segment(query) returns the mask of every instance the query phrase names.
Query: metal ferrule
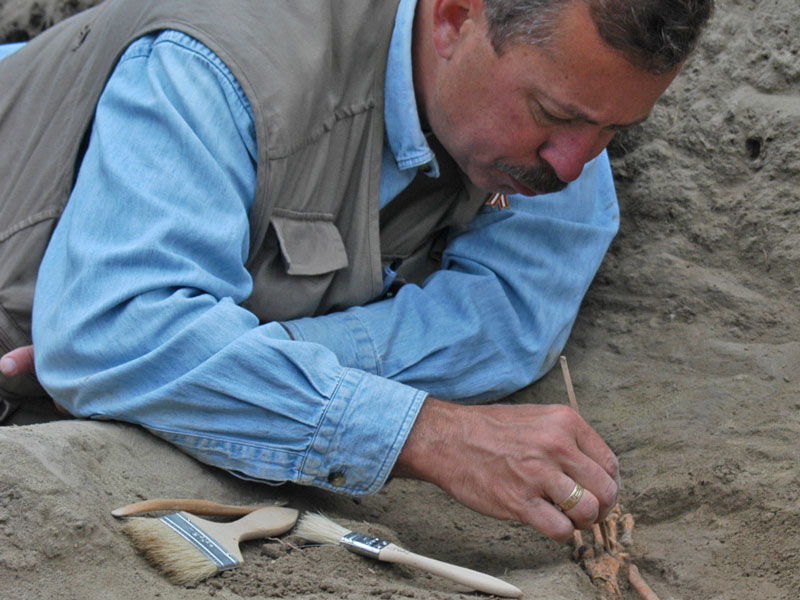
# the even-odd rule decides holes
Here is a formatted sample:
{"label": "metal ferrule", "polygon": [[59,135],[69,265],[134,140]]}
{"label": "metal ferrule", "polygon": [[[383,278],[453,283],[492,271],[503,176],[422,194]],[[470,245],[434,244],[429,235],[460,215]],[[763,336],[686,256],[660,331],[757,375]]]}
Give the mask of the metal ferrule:
{"label": "metal ferrule", "polygon": [[160,517],[160,521],[170,527],[173,531],[192,544],[216,566],[218,571],[226,570],[237,567],[241,564],[239,560],[227,551],[223,545],[209,535],[190,519],[187,513],[181,512]]}
{"label": "metal ferrule", "polygon": [[340,543],[349,550],[354,553],[373,558],[377,558],[381,550],[391,543],[380,538],[372,537],[356,532],[352,532],[340,538]]}

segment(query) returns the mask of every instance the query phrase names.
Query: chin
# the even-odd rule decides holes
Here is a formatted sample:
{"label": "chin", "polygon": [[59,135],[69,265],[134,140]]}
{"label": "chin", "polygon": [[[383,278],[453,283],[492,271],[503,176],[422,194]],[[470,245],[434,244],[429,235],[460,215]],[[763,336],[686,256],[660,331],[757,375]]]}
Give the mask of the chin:
{"label": "chin", "polygon": [[490,193],[499,193],[512,194],[517,193],[505,183],[501,183],[491,176],[484,173],[473,174],[465,170],[465,172],[473,185],[485,192]]}

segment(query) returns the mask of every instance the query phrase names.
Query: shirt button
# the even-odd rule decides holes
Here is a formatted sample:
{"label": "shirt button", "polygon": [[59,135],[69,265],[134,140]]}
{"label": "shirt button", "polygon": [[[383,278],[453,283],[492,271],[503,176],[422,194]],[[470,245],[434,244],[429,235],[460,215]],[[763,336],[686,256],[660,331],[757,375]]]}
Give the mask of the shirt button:
{"label": "shirt button", "polygon": [[336,471],[328,475],[327,480],[330,484],[337,487],[343,487],[346,483],[346,477],[344,473],[340,471]]}

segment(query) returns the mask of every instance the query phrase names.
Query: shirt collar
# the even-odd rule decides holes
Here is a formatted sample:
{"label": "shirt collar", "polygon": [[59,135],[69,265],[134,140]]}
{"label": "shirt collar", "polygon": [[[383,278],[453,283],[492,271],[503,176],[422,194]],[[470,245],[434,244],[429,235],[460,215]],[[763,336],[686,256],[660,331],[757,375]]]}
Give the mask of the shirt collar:
{"label": "shirt collar", "polygon": [[421,127],[414,90],[411,51],[411,46],[414,16],[417,0],[400,0],[398,7],[388,55],[385,84],[385,100],[384,111],[387,141],[400,170],[429,166],[425,171],[430,176],[439,177],[439,168],[434,154],[427,142]]}

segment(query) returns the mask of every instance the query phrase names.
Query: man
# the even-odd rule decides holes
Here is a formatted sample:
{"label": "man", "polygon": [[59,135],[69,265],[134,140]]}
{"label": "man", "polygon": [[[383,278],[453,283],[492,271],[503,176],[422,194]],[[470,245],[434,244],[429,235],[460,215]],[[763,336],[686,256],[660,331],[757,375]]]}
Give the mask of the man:
{"label": "man", "polygon": [[[511,393],[547,371],[563,346],[582,297],[617,227],[617,211],[604,148],[617,130],[643,121],[679,69],[712,7],[702,0],[600,1],[404,0],[398,3],[276,3],[229,2],[224,17],[214,3],[115,0],[36,40],[0,64],[0,89],[14,89],[0,105],[6,123],[37,124],[20,158],[6,154],[3,176],[14,220],[1,213],[10,241],[18,231],[58,217],[58,226],[30,233],[49,242],[36,283],[32,329],[39,379],[54,399],[73,415],[136,422],[201,460],[247,478],[305,483],[352,494],[375,492],[391,474],[431,481],[470,508],[495,517],[517,519],[560,541],[604,516],[617,499],[619,476],[615,456],[597,434],[565,406],[472,406]],[[5,269],[30,276],[27,258],[8,244]],[[53,99],[35,97],[29,75],[40,73],[60,94]],[[41,191],[33,168],[53,165],[55,186]],[[5,313],[23,315],[17,345],[24,342],[24,300],[12,308],[6,299]],[[32,359],[17,351],[18,368]]]}

